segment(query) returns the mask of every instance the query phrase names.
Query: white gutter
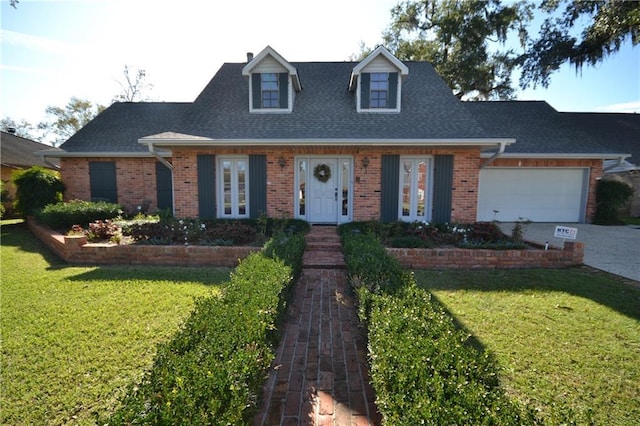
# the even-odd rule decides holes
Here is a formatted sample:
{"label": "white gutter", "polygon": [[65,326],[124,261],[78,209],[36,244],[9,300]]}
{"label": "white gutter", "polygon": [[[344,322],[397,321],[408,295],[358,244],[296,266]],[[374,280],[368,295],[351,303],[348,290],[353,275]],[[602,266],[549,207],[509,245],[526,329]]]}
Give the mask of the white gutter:
{"label": "white gutter", "polygon": [[498,145],[502,146],[514,143],[516,139],[508,138],[466,138],[444,139],[356,139],[340,138],[324,139],[320,138],[306,139],[227,139],[193,138],[158,138],[146,137],[138,141],[142,144],[152,144],[156,146],[239,146],[312,146],[316,145],[333,146],[445,146],[494,146]]}
{"label": "white gutter", "polygon": [[[608,153],[503,153],[500,158],[533,159],[596,159],[600,160],[611,159],[618,159],[621,157],[626,158],[630,156],[630,154],[624,154],[616,153],[612,154]],[[482,153],[480,158],[489,158],[493,155],[490,153]]]}
{"label": "white gutter", "polygon": [[480,166],[481,169],[486,167],[496,160],[496,159],[504,153],[506,146],[506,142],[501,142],[498,151],[496,152],[489,158]]}

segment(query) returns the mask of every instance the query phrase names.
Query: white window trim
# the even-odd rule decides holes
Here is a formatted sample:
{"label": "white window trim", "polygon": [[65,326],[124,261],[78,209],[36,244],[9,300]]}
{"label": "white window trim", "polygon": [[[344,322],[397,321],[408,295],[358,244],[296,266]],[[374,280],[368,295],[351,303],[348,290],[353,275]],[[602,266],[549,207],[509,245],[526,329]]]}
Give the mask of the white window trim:
{"label": "white window trim", "polygon": [[[401,156],[399,160],[400,161],[398,197],[398,220],[407,222],[422,221],[430,222],[432,219],[433,201],[434,181],[434,156]],[[402,165],[404,160],[409,160],[413,161],[414,166],[417,161],[424,160],[427,162],[427,185],[425,197],[425,217],[418,217],[414,214],[407,216],[403,216],[403,169]],[[412,172],[412,179],[410,188],[412,192],[416,189],[417,183],[417,176]],[[412,203],[415,202],[412,198]]]}
{"label": "white window trim", "polygon": [[[250,207],[249,202],[250,198],[249,193],[249,156],[217,156],[216,163],[216,189],[217,217],[223,219],[238,219],[249,218]],[[224,171],[222,166],[223,162],[229,160],[233,162],[232,170],[236,170],[235,161],[240,160],[244,160],[246,165],[245,176],[245,215],[233,213],[237,210],[238,204],[237,171],[232,171],[232,201],[231,199],[232,210],[232,214],[225,214],[224,209]]]}

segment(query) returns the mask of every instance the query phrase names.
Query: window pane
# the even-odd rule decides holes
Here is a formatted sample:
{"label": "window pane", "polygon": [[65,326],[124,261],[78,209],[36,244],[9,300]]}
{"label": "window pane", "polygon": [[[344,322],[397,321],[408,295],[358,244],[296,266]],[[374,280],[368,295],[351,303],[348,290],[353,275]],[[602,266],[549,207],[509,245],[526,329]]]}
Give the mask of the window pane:
{"label": "window pane", "polygon": [[306,202],[305,204],[306,198],[306,171],[307,167],[306,160],[300,160],[299,165],[299,191],[298,196],[299,200],[299,215],[303,217],[306,213]]}
{"label": "window pane", "polygon": [[261,73],[262,108],[279,108],[279,98],[278,79],[278,75],[275,73]]}
{"label": "window pane", "polygon": [[342,184],[342,215],[347,217],[349,210],[349,187],[350,165],[350,160],[343,160],[342,165],[342,171],[341,169],[342,174],[341,178]]}
{"label": "window pane", "polygon": [[388,73],[371,73],[370,92],[370,108],[386,108],[388,104],[388,89],[389,91]]}
{"label": "window pane", "polygon": [[244,161],[240,160],[237,163],[237,171],[238,193],[238,215],[246,215],[246,165]]}
{"label": "window pane", "polygon": [[232,195],[231,181],[232,177],[231,172],[231,162],[227,160],[222,162],[223,174],[223,195],[224,213],[228,215],[232,213],[231,209]]}
{"label": "window pane", "polygon": [[427,164],[424,160],[420,160],[417,165],[417,208],[416,215],[419,217],[424,217],[426,212],[425,196],[426,192],[426,178]]}
{"label": "window pane", "polygon": [[402,185],[402,216],[410,216],[411,202],[411,192],[412,170],[412,160],[404,160],[402,166],[403,166],[402,171],[401,179]]}

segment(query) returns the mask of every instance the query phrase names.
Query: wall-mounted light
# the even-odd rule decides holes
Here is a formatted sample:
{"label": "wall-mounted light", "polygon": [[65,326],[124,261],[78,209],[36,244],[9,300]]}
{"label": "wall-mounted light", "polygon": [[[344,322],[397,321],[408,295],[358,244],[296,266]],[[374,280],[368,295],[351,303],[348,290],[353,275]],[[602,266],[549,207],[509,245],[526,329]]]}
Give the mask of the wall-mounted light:
{"label": "wall-mounted light", "polygon": [[278,164],[281,168],[282,170],[286,165],[286,160],[281,156],[278,160]]}
{"label": "wall-mounted light", "polygon": [[367,169],[370,163],[370,162],[369,158],[365,156],[362,161],[362,165],[366,172]]}

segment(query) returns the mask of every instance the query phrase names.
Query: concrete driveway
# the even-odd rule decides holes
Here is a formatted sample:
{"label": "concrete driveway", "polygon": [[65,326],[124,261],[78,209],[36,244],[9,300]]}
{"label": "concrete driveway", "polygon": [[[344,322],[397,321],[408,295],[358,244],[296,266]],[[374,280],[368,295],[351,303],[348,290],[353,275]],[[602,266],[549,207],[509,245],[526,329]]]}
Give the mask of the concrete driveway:
{"label": "concrete driveway", "polygon": [[[554,247],[562,247],[563,240],[554,237],[555,226],[560,225],[578,228],[576,241],[583,242],[585,246],[584,264],[640,282],[640,226],[603,226],[588,224],[564,223],[532,223],[527,226],[525,236],[526,240],[542,244],[547,242]],[[501,228],[506,235],[510,235],[515,223],[501,223]]]}

